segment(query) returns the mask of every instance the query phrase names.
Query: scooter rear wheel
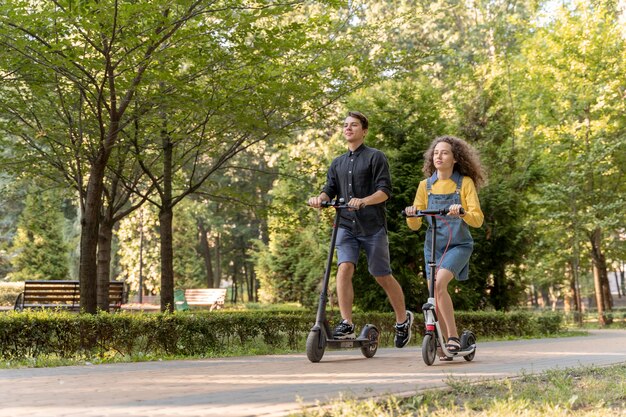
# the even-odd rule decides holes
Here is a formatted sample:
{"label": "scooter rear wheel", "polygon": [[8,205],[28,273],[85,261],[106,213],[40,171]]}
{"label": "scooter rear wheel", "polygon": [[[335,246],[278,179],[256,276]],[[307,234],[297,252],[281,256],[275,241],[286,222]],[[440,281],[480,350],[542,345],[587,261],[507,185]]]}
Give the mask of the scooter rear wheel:
{"label": "scooter rear wheel", "polygon": [[368,325],[365,336],[369,340],[369,344],[361,347],[361,351],[363,355],[367,358],[372,358],[376,354],[378,346],[378,338],[379,334],[376,328]]}
{"label": "scooter rear wheel", "polygon": [[433,334],[427,333],[424,337],[422,345],[422,356],[424,361],[426,365],[430,366],[435,362],[437,348],[436,347],[436,340]]}
{"label": "scooter rear wheel", "polygon": [[310,361],[314,363],[319,362],[322,358],[324,354],[326,343],[325,336],[321,330],[311,330],[307,338],[306,347],[307,356]]}

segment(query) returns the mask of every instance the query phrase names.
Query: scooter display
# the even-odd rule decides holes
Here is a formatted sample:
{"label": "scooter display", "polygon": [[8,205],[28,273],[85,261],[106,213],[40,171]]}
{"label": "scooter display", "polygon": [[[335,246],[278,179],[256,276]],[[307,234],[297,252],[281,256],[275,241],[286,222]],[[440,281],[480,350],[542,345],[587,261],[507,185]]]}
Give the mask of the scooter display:
{"label": "scooter display", "polygon": [[341,349],[342,348],[360,348],[363,355],[367,358],[372,358],[377,351],[378,346],[379,334],[377,327],[371,324],[366,324],[361,331],[358,337],[354,339],[336,339],[332,337],[333,332],[326,316],[326,308],[328,300],[328,288],[332,265],[340,215],[341,210],[351,209],[342,199],[322,203],[322,207],[327,208],[331,207],[335,209],[335,213],[329,251],[326,264],[315,323],[311,329],[306,342],[306,350],[308,359],[314,363],[319,362],[323,357],[326,347]]}
{"label": "scooter display", "polygon": [[[443,216],[448,215],[448,209],[429,209],[427,210],[419,210],[413,215],[407,215],[403,210],[402,214],[407,217],[420,217],[431,216],[431,222],[430,228],[431,234],[431,256],[427,263],[430,272],[428,280],[429,294],[427,302],[422,306],[425,322],[425,333],[422,345],[422,357],[426,365],[430,366],[435,362],[438,347],[448,361],[453,360],[454,357],[462,357],[467,361],[473,361],[477,348],[475,335],[471,331],[467,330],[462,332],[460,339],[461,349],[457,352],[451,352],[446,348],[444,337],[441,331],[437,316],[436,307],[436,298],[434,292],[435,287],[437,266],[435,257],[437,222],[438,219],[443,220]],[[461,208],[461,215],[464,211]]]}

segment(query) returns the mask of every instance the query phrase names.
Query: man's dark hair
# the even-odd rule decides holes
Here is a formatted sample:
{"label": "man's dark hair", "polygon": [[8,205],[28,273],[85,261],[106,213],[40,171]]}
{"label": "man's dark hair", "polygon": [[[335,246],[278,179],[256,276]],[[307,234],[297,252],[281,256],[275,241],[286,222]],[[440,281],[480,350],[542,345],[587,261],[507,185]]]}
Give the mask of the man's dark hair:
{"label": "man's dark hair", "polygon": [[361,123],[363,130],[368,129],[369,123],[367,117],[363,114],[357,111],[352,111],[348,112],[348,117],[352,117],[358,119]]}

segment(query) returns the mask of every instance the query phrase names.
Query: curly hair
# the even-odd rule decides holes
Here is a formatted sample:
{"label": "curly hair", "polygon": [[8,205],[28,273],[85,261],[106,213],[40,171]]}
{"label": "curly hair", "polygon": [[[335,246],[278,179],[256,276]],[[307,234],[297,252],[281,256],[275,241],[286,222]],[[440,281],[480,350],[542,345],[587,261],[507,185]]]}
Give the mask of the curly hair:
{"label": "curly hair", "polygon": [[436,170],[434,163],[434,150],[437,144],[441,142],[445,142],[451,145],[454,158],[456,162],[454,166],[454,170],[458,171],[461,175],[470,177],[474,182],[477,189],[485,185],[487,181],[486,174],[480,162],[480,158],[478,152],[470,145],[465,141],[456,137],[447,135],[438,137],[434,140],[429,147],[424,153],[424,159],[423,172],[429,178]]}

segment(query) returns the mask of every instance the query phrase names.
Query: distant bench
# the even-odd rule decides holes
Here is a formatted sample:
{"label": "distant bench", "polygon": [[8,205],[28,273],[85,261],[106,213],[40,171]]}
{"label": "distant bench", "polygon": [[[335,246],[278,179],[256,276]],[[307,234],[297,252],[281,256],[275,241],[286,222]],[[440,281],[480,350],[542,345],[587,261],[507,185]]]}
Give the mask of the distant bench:
{"label": "distant bench", "polygon": [[187,305],[192,306],[200,306],[209,307],[210,310],[219,309],[224,306],[225,299],[227,290],[225,288],[217,289],[214,288],[210,289],[186,289],[184,294]]}
{"label": "distant bench", "polygon": [[[63,280],[51,280],[47,281],[25,281],[24,286],[24,291],[17,296],[13,310],[20,311],[28,308],[33,309],[39,308],[46,309],[54,308],[67,309],[73,311],[80,311],[80,286],[79,281]],[[109,283],[109,310],[119,310],[123,301],[124,291],[124,283],[119,281],[113,281]]]}

